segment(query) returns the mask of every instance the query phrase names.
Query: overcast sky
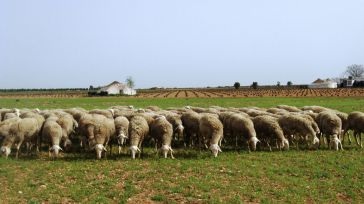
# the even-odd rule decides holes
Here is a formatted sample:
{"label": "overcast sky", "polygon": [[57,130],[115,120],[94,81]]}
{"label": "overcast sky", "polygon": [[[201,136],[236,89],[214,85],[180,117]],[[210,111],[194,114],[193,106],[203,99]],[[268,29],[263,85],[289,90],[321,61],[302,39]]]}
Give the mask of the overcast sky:
{"label": "overcast sky", "polygon": [[324,78],[340,76],[349,64],[364,64],[364,0],[304,0],[300,1],[284,0],[257,0],[253,1],[233,0],[101,0],[63,0],[59,1],[39,0],[0,0],[0,88],[32,88],[83,87],[103,85],[116,80],[123,82],[129,75],[133,77],[138,88],[158,86],[169,87],[196,87],[232,85],[237,80],[243,85],[250,85],[254,80],[261,84],[275,84],[279,80],[283,85],[289,80],[296,84],[309,83],[319,77]]}

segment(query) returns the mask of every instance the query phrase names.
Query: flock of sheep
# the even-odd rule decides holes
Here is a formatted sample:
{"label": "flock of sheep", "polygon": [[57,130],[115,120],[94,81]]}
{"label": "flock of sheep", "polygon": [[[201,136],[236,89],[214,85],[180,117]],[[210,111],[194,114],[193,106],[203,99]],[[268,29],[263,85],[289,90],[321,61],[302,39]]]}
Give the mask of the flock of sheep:
{"label": "flock of sheep", "polygon": [[327,144],[328,148],[337,150],[341,149],[346,135],[351,144],[350,136],[346,133],[351,129],[357,144],[362,148],[361,135],[364,130],[364,112],[353,112],[348,114],[320,106],[307,106],[300,108],[284,105],[280,105],[269,109],[253,107],[239,108],[224,108],[215,106],[208,108],[200,108],[187,106],[183,108],[172,108],[163,110],[155,106],[151,106],[145,109],[135,109],[131,106],[115,106],[105,110],[98,109],[87,111],[81,108],[51,110],[27,109],[0,109],[0,134],[1,154],[7,157],[11,154],[11,150],[15,145],[17,158],[22,144],[28,153],[32,150],[39,152],[41,145],[48,145],[50,157],[58,157],[60,151],[69,151],[75,147],[88,152],[94,151],[98,159],[106,156],[106,152],[111,150],[113,145],[118,146],[118,153],[122,154],[123,146],[128,146],[133,160],[138,152],[139,158],[143,150],[143,143],[154,144],[157,154],[161,150],[165,158],[169,155],[174,159],[172,147],[182,143],[185,148],[193,147],[210,150],[215,157],[221,152],[221,146],[232,146],[236,148],[247,147],[249,151],[255,151],[258,147],[265,148],[289,149],[289,145],[298,147],[300,145],[310,149],[316,149],[322,144]]}

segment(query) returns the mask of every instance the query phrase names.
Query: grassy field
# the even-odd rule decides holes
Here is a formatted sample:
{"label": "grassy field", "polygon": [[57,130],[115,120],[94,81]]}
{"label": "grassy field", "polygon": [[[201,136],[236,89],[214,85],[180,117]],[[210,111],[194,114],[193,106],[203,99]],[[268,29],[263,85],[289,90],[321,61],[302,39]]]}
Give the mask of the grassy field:
{"label": "grassy field", "polygon": [[[329,151],[324,148],[318,151],[302,151],[293,150],[282,152],[272,152],[260,151],[252,153],[224,149],[218,158],[212,158],[209,152],[201,151],[177,149],[175,154],[176,160],[157,158],[152,150],[148,149],[144,159],[132,161],[127,154],[120,156],[112,156],[106,160],[96,161],[93,154],[68,154],[56,161],[49,160],[45,152],[38,156],[23,156],[18,160],[0,158],[0,203],[58,203],[62,202],[103,203],[151,203],[155,202],[170,203],[240,203],[245,202],[260,203],[364,203],[364,151],[354,146],[345,145],[345,151],[339,152]],[[57,108],[82,107],[87,109],[98,108],[105,108],[115,105],[133,105],[137,107],[145,107],[149,105],[157,105],[164,108],[169,107],[181,107],[186,105],[206,107],[212,105],[241,107],[248,106],[270,107],[280,104],[285,104],[298,106],[311,105],[321,105],[347,112],[358,110],[364,111],[364,98],[274,98],[222,99],[136,99],[111,97],[109,98],[45,99],[0,99],[0,107],[15,108],[38,108],[42,109]]]}
{"label": "grassy field", "polygon": [[51,98],[24,98],[20,99],[8,98],[0,98],[0,108],[34,108],[47,109],[64,108],[81,107],[87,109],[102,108],[106,108],[117,105],[133,105],[142,108],[152,105],[156,105],[163,108],[174,107],[194,106],[203,107],[208,107],[214,105],[225,107],[245,107],[249,106],[266,107],[270,107],[282,104],[298,106],[315,105],[319,105],[340,110],[346,112],[354,111],[355,110],[364,111],[364,97],[344,97],[340,98],[332,97],[318,97],[314,98],[310,97],[296,98],[271,98],[267,97],[259,98],[199,98],[181,99],[175,98],[159,99],[154,99],[146,98],[146,99],[122,97],[95,97],[93,98],[86,97],[82,98],[71,98],[67,99]]}

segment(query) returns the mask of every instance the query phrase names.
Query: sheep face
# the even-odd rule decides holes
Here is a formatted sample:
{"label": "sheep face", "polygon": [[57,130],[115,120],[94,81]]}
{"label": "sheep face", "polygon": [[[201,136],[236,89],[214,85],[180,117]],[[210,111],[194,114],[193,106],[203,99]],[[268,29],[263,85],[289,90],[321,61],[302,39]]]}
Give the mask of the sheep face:
{"label": "sheep face", "polygon": [[183,125],[179,125],[176,129],[177,134],[181,136],[183,135],[184,129]]}
{"label": "sheep face", "polygon": [[51,151],[53,152],[53,157],[56,158],[58,157],[59,153],[59,151],[63,151],[61,147],[58,145],[53,145],[50,150]]}
{"label": "sheep face", "polygon": [[318,147],[320,142],[319,138],[316,136],[315,135],[312,143],[314,147]]}
{"label": "sheep face", "polygon": [[334,150],[338,151],[340,146],[338,145],[341,145],[341,141],[338,139],[337,135],[334,135],[330,142],[331,144],[330,145],[332,146]]}
{"label": "sheep face", "polygon": [[11,148],[9,147],[7,147],[3,146],[2,148],[1,146],[0,152],[1,150],[1,154],[5,156],[7,159],[8,157],[9,156],[11,152]]}
{"label": "sheep face", "polygon": [[282,144],[283,149],[288,150],[289,150],[289,141],[287,139],[283,139]]}
{"label": "sheep face", "polygon": [[128,137],[122,132],[120,132],[120,134],[118,136],[117,141],[118,139],[118,144],[123,145],[124,145],[124,144],[127,138],[128,140]]}
{"label": "sheep face", "polygon": [[211,153],[215,156],[213,157],[217,157],[219,152],[222,152],[220,148],[217,144],[213,144],[208,148],[213,152]]}
{"label": "sheep face", "polygon": [[131,146],[130,148],[132,159],[135,159],[135,156],[137,152],[140,152],[140,149],[136,146]]}
{"label": "sheep face", "polygon": [[172,148],[168,145],[163,145],[161,149],[163,152],[164,158],[167,158],[168,157],[168,153],[169,151],[173,152]]}
{"label": "sheep face", "polygon": [[261,142],[256,138],[258,137],[252,137],[248,142],[248,143],[250,150],[255,151],[256,151],[256,146],[258,142]]}
{"label": "sheep face", "polygon": [[101,159],[102,156],[102,152],[105,151],[106,152],[107,151],[105,147],[103,147],[105,146],[101,144],[97,144],[96,143],[95,148],[97,159]]}

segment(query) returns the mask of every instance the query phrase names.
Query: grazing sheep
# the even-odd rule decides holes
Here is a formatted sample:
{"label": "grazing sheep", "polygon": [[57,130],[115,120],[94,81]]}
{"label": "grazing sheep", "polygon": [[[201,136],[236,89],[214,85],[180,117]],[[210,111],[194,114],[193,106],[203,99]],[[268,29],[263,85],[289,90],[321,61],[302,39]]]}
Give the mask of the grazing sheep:
{"label": "grazing sheep", "polygon": [[302,107],[302,110],[305,111],[313,111],[315,113],[319,113],[323,111],[327,111],[331,110],[331,109],[320,106],[306,106]]}
{"label": "grazing sheep", "polygon": [[347,126],[345,127],[343,135],[345,135],[348,131],[349,130],[353,130],[355,139],[358,146],[359,145],[362,149],[363,145],[362,144],[361,133],[364,133],[364,113],[355,111],[357,112],[353,112],[348,115],[347,124]]}
{"label": "grazing sheep", "polygon": [[178,140],[182,138],[183,137],[184,127],[181,118],[181,116],[177,114],[166,114],[165,116],[168,122],[172,124],[173,128],[173,132],[174,138],[176,138]]}
{"label": "grazing sheep", "polygon": [[129,135],[128,131],[129,127],[129,121],[126,117],[122,116],[118,116],[120,117],[116,117],[114,120],[116,131],[116,138],[118,145],[118,154],[121,154],[122,146],[123,145],[124,145],[126,139],[128,139],[128,135]]}
{"label": "grazing sheep", "polygon": [[279,149],[289,149],[289,144],[288,140],[284,137],[284,134],[282,129],[279,124],[277,119],[273,117],[267,116],[258,116],[254,118],[253,119],[254,125],[258,138],[266,143],[270,149],[270,151],[272,151],[271,146],[272,143],[276,142]]}
{"label": "grazing sheep", "polygon": [[278,105],[277,108],[285,110],[289,112],[300,112],[302,111],[298,108],[293,106],[283,105]]}
{"label": "grazing sheep", "polygon": [[164,116],[160,117],[155,119],[150,128],[151,132],[151,136],[155,139],[157,150],[159,147],[163,151],[164,157],[165,158],[167,158],[168,153],[170,150],[171,158],[174,159],[173,152],[171,145],[173,133],[173,127],[167,120]]}
{"label": "grazing sheep", "polygon": [[[317,138],[315,130],[312,127],[312,123],[308,120],[304,118],[297,115],[289,114],[290,115],[285,115],[281,116],[278,120],[278,122],[282,129],[285,135],[286,136],[290,136],[288,137],[292,143],[295,139],[298,142],[298,140],[302,139],[306,141],[308,140],[312,146],[318,146],[319,142],[319,139]],[[298,143],[297,144],[297,149],[298,147]]]}
{"label": "grazing sheep", "polygon": [[0,145],[4,139],[9,133],[10,128],[13,123],[20,119],[19,117],[14,117],[16,118],[11,118],[3,121],[1,122],[0,123]]}
{"label": "grazing sheep", "polygon": [[319,126],[322,133],[326,137],[329,147],[329,148],[334,147],[335,150],[339,150],[339,147],[342,151],[343,150],[341,142],[339,139],[342,132],[342,122],[340,118],[332,111],[323,111],[318,114]]}
{"label": "grazing sheep", "polygon": [[63,150],[60,146],[60,145],[62,138],[63,132],[62,127],[56,121],[60,119],[57,117],[48,117],[45,122],[43,127],[42,134],[42,138],[51,145],[49,147],[49,156],[51,156],[51,154],[50,152],[53,152],[53,157],[56,158],[57,158],[60,150],[63,151]]}
{"label": "grazing sheep", "polygon": [[[339,111],[335,111],[335,114],[341,119],[342,125],[342,135],[341,133],[339,139],[343,142],[345,136],[344,134],[344,130],[347,129],[348,123],[348,115],[349,114],[345,113]],[[351,140],[349,135],[348,134],[349,141],[351,144]]]}
{"label": "grazing sheep", "polygon": [[157,112],[158,111],[162,111],[160,110],[162,109],[157,106],[149,106],[145,109],[149,109],[149,110]]}
{"label": "grazing sheep", "polygon": [[87,114],[87,111],[83,109],[79,108],[74,108],[70,109],[67,109],[63,111],[65,112],[72,115],[74,119],[78,122],[79,122],[81,117],[85,114]]}
{"label": "grazing sheep", "polygon": [[102,155],[102,153],[107,151],[105,147],[108,143],[111,136],[112,137],[115,133],[115,127],[114,120],[99,114],[86,114],[81,117],[79,125],[80,127],[80,134],[85,135],[90,147],[93,149],[95,149],[96,153],[97,159],[101,159]]}
{"label": "grazing sheep", "polygon": [[205,145],[208,140],[210,145],[209,148],[212,152],[215,158],[219,154],[217,153],[221,152],[219,145],[218,145],[223,136],[223,125],[219,119],[211,115],[203,115],[199,121],[199,125],[200,137],[199,141],[204,143]]}
{"label": "grazing sheep", "polygon": [[7,135],[5,135],[1,149],[1,153],[6,156],[6,159],[8,157],[11,152],[11,148],[14,143],[16,143],[16,147],[17,151],[16,154],[16,158],[18,158],[19,151],[21,146],[23,142],[27,142],[33,144],[37,144],[38,124],[37,120],[33,118],[26,118],[24,119],[18,119],[13,124],[12,122]]}
{"label": "grazing sheep", "polygon": [[266,112],[274,114],[279,114],[280,115],[289,113],[289,111],[283,109],[277,108],[270,108],[266,110],[268,111]]}
{"label": "grazing sheep", "polygon": [[193,145],[197,142],[198,138],[199,130],[199,121],[201,116],[197,113],[193,111],[189,111],[187,112],[182,114],[181,118],[184,128],[184,140],[185,146],[189,146]]}
{"label": "grazing sheep", "polygon": [[110,119],[113,119],[114,117],[114,110],[112,109],[107,110],[93,109],[95,110],[91,110],[90,109],[89,114],[97,114],[102,115]]}
{"label": "grazing sheep", "polygon": [[59,115],[57,122],[61,127],[62,129],[62,141],[64,142],[63,145],[66,148],[73,144],[72,143],[70,139],[70,136],[75,132],[78,127],[78,123],[71,115],[67,113],[64,113]]}
{"label": "grazing sheep", "polygon": [[137,115],[137,116],[132,117],[130,120],[129,127],[130,147],[132,158],[135,159],[135,156],[136,152],[139,152],[139,159],[141,155],[141,151],[140,148],[142,148],[142,144],[144,139],[149,133],[149,126],[145,118]]}
{"label": "grazing sheep", "polygon": [[251,150],[254,151],[256,150],[256,145],[259,141],[256,136],[256,130],[255,132],[253,121],[248,117],[243,116],[242,114],[238,114],[234,113],[234,114],[230,115],[230,124],[228,124],[230,127],[231,135],[234,139],[235,136],[235,146],[237,146],[238,140],[241,137],[247,143],[249,151]]}

